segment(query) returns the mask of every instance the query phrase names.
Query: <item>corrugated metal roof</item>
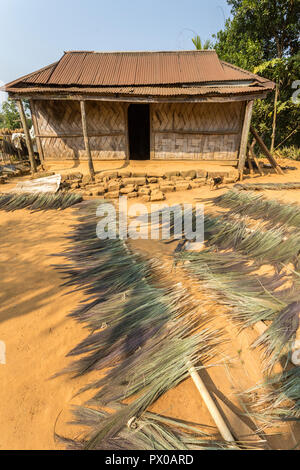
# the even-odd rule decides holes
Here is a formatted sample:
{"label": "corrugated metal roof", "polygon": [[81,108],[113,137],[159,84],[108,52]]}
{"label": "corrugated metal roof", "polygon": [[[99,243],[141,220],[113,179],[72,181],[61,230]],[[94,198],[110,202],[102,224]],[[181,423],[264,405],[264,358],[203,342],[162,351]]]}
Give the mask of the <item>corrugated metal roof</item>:
{"label": "corrugated metal roof", "polygon": [[[104,88],[100,89],[96,87],[136,87],[134,93],[139,89],[141,94],[169,94],[174,95],[176,89],[178,95],[188,94],[188,89],[183,90],[177,85],[207,84],[216,82],[245,81],[252,81],[265,86],[266,80],[258,76],[227,63],[220,61],[215,51],[210,50],[202,51],[146,52],[102,52],[76,51],[66,52],[58,62],[25,76],[10,83],[5,86],[6,91],[17,92],[21,93],[20,89],[23,88],[23,92],[32,88],[32,92],[51,87],[55,89],[67,87],[70,93],[72,87],[82,87],[82,91],[88,87],[93,87],[92,93],[96,92],[103,94]],[[152,92],[141,91],[141,87],[147,87],[152,86]],[[166,90],[162,85],[177,86],[171,90]],[[113,93],[123,93],[114,89]],[[194,94],[193,87],[190,92]],[[246,92],[245,87],[242,92]]]}

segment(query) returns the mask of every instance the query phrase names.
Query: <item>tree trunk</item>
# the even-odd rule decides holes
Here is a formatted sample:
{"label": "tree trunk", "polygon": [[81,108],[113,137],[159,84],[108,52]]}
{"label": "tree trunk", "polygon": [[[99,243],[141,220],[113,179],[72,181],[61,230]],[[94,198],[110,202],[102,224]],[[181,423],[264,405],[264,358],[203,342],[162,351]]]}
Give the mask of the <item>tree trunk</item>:
{"label": "tree trunk", "polygon": [[276,130],[277,109],[278,93],[278,85],[276,81],[275,91],[274,104],[273,120],[272,129],[271,143],[270,152],[273,153],[274,149],[275,140]]}

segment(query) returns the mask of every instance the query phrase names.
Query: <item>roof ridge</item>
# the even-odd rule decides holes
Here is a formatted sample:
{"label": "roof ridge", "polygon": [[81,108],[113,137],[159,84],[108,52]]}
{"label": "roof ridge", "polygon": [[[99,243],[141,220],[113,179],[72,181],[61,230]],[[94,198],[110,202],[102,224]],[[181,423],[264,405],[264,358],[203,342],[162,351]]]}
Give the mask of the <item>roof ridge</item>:
{"label": "roof ridge", "polygon": [[95,50],[91,51],[83,50],[74,50],[64,51],[65,54],[87,53],[96,54],[164,54],[169,53],[173,54],[184,53],[207,53],[216,52],[215,49],[203,49],[201,50],[178,50],[156,51],[154,50],[152,51],[139,50],[135,51],[97,51]]}

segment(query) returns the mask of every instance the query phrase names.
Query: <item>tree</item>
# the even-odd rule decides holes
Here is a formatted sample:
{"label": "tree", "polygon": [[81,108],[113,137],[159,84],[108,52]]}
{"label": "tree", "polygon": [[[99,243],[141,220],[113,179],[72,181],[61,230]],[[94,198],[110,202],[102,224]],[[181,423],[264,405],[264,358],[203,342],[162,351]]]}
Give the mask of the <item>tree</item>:
{"label": "tree", "polygon": [[[23,127],[22,126],[20,117],[15,101],[11,100],[8,100],[3,102],[2,106],[2,110],[0,110],[0,128],[7,128],[12,130]],[[24,100],[24,105],[27,118],[28,125],[30,128],[32,124],[30,116],[30,109],[28,101]]]}
{"label": "tree", "polygon": [[265,61],[276,57],[291,56],[296,54],[299,50],[300,0],[227,0],[227,3],[232,7],[231,12],[233,16],[232,26],[239,37],[245,34],[253,41],[259,41],[262,47]]}
{"label": "tree", "polygon": [[[299,51],[300,45],[300,0],[226,0],[231,7],[232,17],[226,21],[224,29],[212,36],[216,41],[214,47],[220,59],[226,61],[275,81],[277,85],[275,90],[264,100],[256,100],[253,113],[253,119],[259,131],[272,149],[276,144],[288,136],[299,122],[299,108],[291,100],[293,81],[299,79],[300,75]],[[299,134],[293,133],[289,143],[299,143]]]}
{"label": "tree", "polygon": [[[254,72],[276,82],[278,91],[277,98],[273,103],[273,96],[275,92],[264,100],[256,100],[254,107],[254,111],[253,120],[260,133],[264,135],[269,144],[271,142],[271,150],[279,143],[292,133],[291,138],[288,143],[299,144],[299,133],[293,133],[295,129],[300,128],[300,121],[299,104],[294,103],[291,98],[292,92],[292,84],[300,75],[300,52],[296,55],[291,57],[278,58],[264,62],[255,68]],[[272,134],[269,130],[272,129]]]}
{"label": "tree", "polygon": [[193,44],[194,44],[196,49],[199,50],[206,50],[214,48],[212,42],[208,39],[203,42],[205,43],[202,43],[202,41],[199,35],[198,35],[193,38],[192,39]]}

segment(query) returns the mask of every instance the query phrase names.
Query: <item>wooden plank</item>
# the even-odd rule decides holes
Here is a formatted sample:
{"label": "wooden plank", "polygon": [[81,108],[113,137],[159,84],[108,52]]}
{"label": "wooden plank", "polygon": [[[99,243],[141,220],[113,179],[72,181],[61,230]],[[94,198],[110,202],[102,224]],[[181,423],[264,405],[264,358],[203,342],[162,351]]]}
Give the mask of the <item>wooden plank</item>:
{"label": "wooden plank", "polygon": [[34,174],[37,171],[36,166],[32,144],[32,143],[29,130],[27,123],[26,117],[22,101],[21,99],[18,99],[17,102],[18,109],[20,114],[21,120],[25,135],[26,143],[28,151],[31,168],[31,170]]}
{"label": "wooden plank", "polygon": [[94,181],[95,177],[95,173],[90,149],[88,133],[87,129],[86,112],[85,105],[85,101],[80,101],[81,114],[82,120],[82,124],[83,134],[86,152],[87,152],[89,168],[90,175],[92,180]]}
{"label": "wooden plank", "polygon": [[145,97],[137,96],[121,96],[117,95],[113,96],[105,95],[98,95],[94,94],[93,96],[85,94],[54,94],[22,93],[22,95],[9,92],[9,98],[17,100],[22,96],[22,99],[51,100],[64,100],[106,101],[126,102],[153,103],[185,103],[192,102],[196,103],[207,102],[215,102],[219,103],[237,101],[241,101],[258,99],[262,99],[267,96],[267,92],[261,93],[246,94],[218,97],[201,97],[197,96],[173,97],[165,97],[149,96]]}
{"label": "wooden plank", "polygon": [[241,139],[239,155],[239,160],[238,169],[240,174],[240,178],[242,181],[243,176],[243,172],[245,164],[247,147],[248,137],[250,126],[252,114],[253,104],[253,99],[252,101],[248,101],[245,108],[245,112],[243,125]]}

